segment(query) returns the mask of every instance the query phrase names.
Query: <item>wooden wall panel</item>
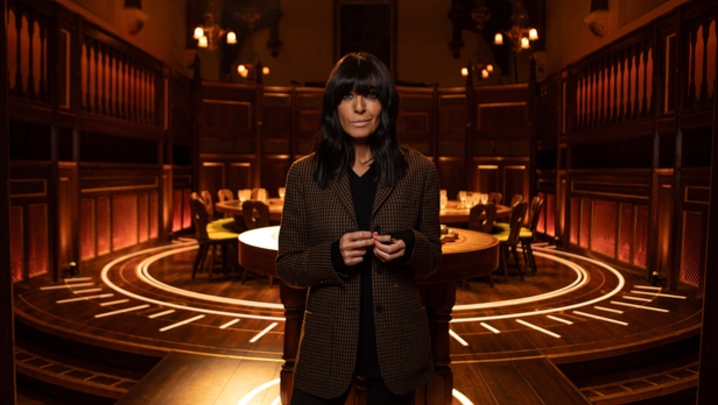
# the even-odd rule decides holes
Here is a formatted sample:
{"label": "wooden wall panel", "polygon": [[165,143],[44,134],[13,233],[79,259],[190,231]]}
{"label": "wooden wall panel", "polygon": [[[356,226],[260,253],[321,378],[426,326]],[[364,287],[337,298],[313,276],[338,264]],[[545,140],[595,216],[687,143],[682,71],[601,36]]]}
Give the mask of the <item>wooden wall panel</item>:
{"label": "wooden wall panel", "polygon": [[147,194],[140,194],[136,196],[138,205],[137,206],[137,227],[138,241],[139,243],[146,242],[149,238],[149,215],[148,211],[149,207],[149,199]]}
{"label": "wooden wall panel", "polygon": [[80,224],[80,260],[86,260],[96,257],[95,219],[96,217],[95,210],[95,198],[83,198],[81,201],[80,206],[82,214]]}
{"label": "wooden wall panel", "polygon": [[281,157],[277,158],[264,158],[262,165],[263,169],[261,175],[261,186],[267,190],[270,197],[278,197],[278,188],[285,186],[287,173],[292,162],[286,158]]}
{"label": "wooden wall panel", "polygon": [[705,225],[707,218],[700,212],[684,212],[683,219],[682,244],[680,267],[680,280],[691,284],[697,286],[701,284],[703,277],[704,257]]}
{"label": "wooden wall panel", "polygon": [[158,192],[151,192],[149,196],[149,236],[152,240],[159,236],[159,197]]}
{"label": "wooden wall panel", "polygon": [[111,252],[111,211],[110,197],[103,196],[96,199],[95,206],[96,210],[95,213],[96,216],[95,225],[96,249],[97,257]]}
{"label": "wooden wall panel", "polygon": [[173,206],[172,215],[172,232],[178,232],[182,230],[183,220],[183,209],[182,211],[183,203],[183,192],[180,188],[173,191],[172,208]]}
{"label": "wooden wall panel", "polygon": [[234,198],[237,198],[237,191],[241,189],[253,188],[253,182],[252,180],[254,176],[252,164],[249,162],[239,162],[235,163],[230,163],[227,169],[226,182],[226,187],[233,191]]}
{"label": "wooden wall panel", "polygon": [[49,270],[49,241],[48,236],[49,232],[48,213],[48,205],[44,203],[39,204],[30,204],[27,208],[27,254],[27,273],[29,277],[45,273]]}
{"label": "wooden wall panel", "polygon": [[25,234],[23,224],[23,206],[15,206],[10,208],[9,216],[10,214],[10,253],[11,275],[13,281],[19,281],[24,278],[25,268],[24,262],[25,256],[24,252],[25,250]]}
{"label": "wooden wall panel", "polygon": [[135,245],[139,242],[138,235],[138,225],[140,220],[138,213],[138,196],[135,194],[123,194],[112,196],[111,219],[112,245],[112,251]]}
{"label": "wooden wall panel", "polygon": [[590,246],[591,250],[595,251],[610,257],[615,257],[617,234],[617,230],[618,212],[616,203],[606,201],[596,200],[594,203],[591,230],[591,239]]}

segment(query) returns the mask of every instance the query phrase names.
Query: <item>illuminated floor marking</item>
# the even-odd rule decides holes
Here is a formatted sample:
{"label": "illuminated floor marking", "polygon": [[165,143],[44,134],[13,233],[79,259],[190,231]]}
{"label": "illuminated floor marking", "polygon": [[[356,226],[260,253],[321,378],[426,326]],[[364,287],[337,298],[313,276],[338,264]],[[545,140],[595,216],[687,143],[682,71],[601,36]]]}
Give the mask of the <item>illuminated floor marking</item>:
{"label": "illuminated floor marking", "polygon": [[118,300],[100,303],[100,306],[107,306],[125,303],[129,302],[129,299],[122,299]]}
{"label": "illuminated floor marking", "polygon": [[85,301],[93,299],[97,299],[108,298],[114,296],[114,294],[112,293],[108,293],[106,294],[102,294],[91,296],[77,297],[75,298],[58,300],[57,299],[56,304],[61,304],[74,302]]}
{"label": "illuminated floor marking", "polygon": [[102,291],[102,288],[91,288],[93,289],[89,289],[73,291],[74,294],[83,294],[87,293],[96,292]]}
{"label": "illuminated floor marking", "polygon": [[101,318],[105,317],[112,316],[119,314],[136,311],[142,309],[147,308],[151,305],[145,304],[137,306],[126,308],[114,311],[103,313],[97,314],[93,317],[97,318]]}
{"label": "illuminated floor marking", "polygon": [[670,311],[667,309],[661,308],[648,306],[644,305],[640,305],[628,303],[617,301],[611,301],[611,304],[624,306],[633,308],[653,311],[658,312],[668,313]]}
{"label": "illuminated floor marking", "polygon": [[66,278],[62,280],[66,282],[67,283],[73,283],[81,281],[87,281],[92,280],[92,277],[77,277],[75,278]]}
{"label": "illuminated floor marking", "polygon": [[650,302],[653,300],[651,299],[643,298],[624,295],[622,298],[624,299],[637,301],[644,302]]}
{"label": "illuminated floor marking", "polygon": [[163,332],[194,322],[205,317],[204,313],[191,318],[185,320],[159,329],[160,332]]}
{"label": "illuminated floor marking", "polygon": [[[126,255],[110,262],[104,266],[101,272],[102,281],[110,288],[123,295],[142,301],[160,306],[209,314],[228,316],[234,318],[239,317],[282,322],[285,321],[285,317],[278,317],[258,315],[223,311],[219,311],[203,308],[183,305],[165,301],[154,299],[130,292],[122,288],[115,284],[110,280],[108,275],[111,269],[117,264],[128,259],[155,251],[166,250],[167,246],[152,248]],[[179,249],[182,251],[197,248],[195,243],[192,247]],[[173,248],[177,246],[169,245]]]}
{"label": "illuminated floor marking", "polygon": [[600,306],[594,306],[595,309],[603,311],[608,312],[619,314],[623,314],[624,312],[624,311],[611,308],[604,307]]}
{"label": "illuminated floor marking", "polygon": [[530,323],[522,320],[523,319],[516,319],[516,322],[535,330],[556,338],[561,338],[561,336],[557,334],[545,329]]}
{"label": "illuminated floor marking", "polygon": [[467,342],[462,338],[455,332],[453,330],[449,329],[449,335],[459,342],[462,346],[469,346],[468,342]]}
{"label": "illuminated floor marking", "polygon": [[67,284],[58,285],[46,286],[40,287],[40,290],[50,290],[69,289],[75,287],[84,287],[93,286],[96,284],[92,282],[89,283],[85,283]]}
{"label": "illuminated floor marking", "polygon": [[281,397],[276,397],[272,402],[270,405],[279,405],[281,402]]}
{"label": "illuminated floor marking", "polygon": [[547,318],[563,323],[567,325],[573,325],[573,322],[568,320],[563,319],[552,315],[547,315]]}
{"label": "illuminated floor marking", "polygon": [[[257,395],[275,385],[279,385],[282,379],[278,378],[273,380],[272,380],[258,386],[252,390],[239,400],[238,405],[249,405],[252,401]],[[474,403],[458,390],[452,388],[452,396],[459,401],[461,405],[474,405]],[[278,397],[272,401],[271,405],[278,405],[282,400]]]}
{"label": "illuminated floor marking", "polygon": [[484,322],[481,322],[480,325],[481,326],[490,331],[496,334],[499,334],[500,332],[499,330]]}
{"label": "illuminated floor marking", "polygon": [[682,299],[686,299],[686,297],[684,296],[672,294],[662,293],[640,292],[642,291],[631,291],[631,293],[636,294],[643,295],[647,295],[660,297],[669,298]]}
{"label": "illuminated floor marking", "polygon": [[621,325],[626,326],[629,324],[626,322],[620,321],[613,319],[587,313],[580,311],[572,311],[576,314],[584,316],[590,318],[604,321]]}
{"label": "illuminated floor marking", "polygon": [[259,333],[249,340],[250,343],[254,343],[279,324],[276,322],[274,322],[271,324]]}
{"label": "illuminated floor marking", "polygon": [[241,320],[239,319],[235,319],[233,320],[228,322],[224,324],[219,327],[221,329],[225,329],[235,324]]}
{"label": "illuminated floor marking", "polygon": [[148,318],[153,319],[167,315],[175,312],[175,310],[174,309],[170,309],[165,311],[149,315],[148,314]]}
{"label": "illuminated floor marking", "polygon": [[[614,268],[598,261],[585,257],[565,252],[556,251],[552,251],[553,254],[562,256],[571,257],[588,262],[605,269],[611,273],[617,278],[618,282],[614,289],[594,299],[565,306],[525,312],[466,318],[455,318],[450,321],[452,323],[457,323],[483,321],[501,319],[506,319],[535,316],[561,312],[594,305],[600,302],[608,299],[619,293],[625,285],[625,278]],[[572,267],[577,265],[559,258],[553,257],[534,251],[535,255],[545,257],[551,260],[564,261],[566,265]],[[534,250],[544,250],[539,247]]]}
{"label": "illuminated floor marking", "polygon": [[652,286],[638,285],[634,285],[634,288],[651,290],[660,291],[663,289],[660,287]]}

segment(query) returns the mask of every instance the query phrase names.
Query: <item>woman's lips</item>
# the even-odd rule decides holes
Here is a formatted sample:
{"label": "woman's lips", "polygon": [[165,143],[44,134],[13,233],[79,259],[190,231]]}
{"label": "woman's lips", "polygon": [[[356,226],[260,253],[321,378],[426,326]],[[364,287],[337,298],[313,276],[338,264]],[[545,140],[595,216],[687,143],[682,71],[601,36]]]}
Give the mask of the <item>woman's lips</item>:
{"label": "woman's lips", "polygon": [[369,118],[368,120],[352,121],[351,124],[352,126],[357,127],[363,127],[368,125],[371,121]]}

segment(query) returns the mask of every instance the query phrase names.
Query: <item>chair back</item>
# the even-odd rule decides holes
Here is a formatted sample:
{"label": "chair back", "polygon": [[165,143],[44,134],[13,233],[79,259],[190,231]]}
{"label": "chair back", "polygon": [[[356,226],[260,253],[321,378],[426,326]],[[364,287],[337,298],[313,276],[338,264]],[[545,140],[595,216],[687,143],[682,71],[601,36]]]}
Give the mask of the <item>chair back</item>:
{"label": "chair back", "polygon": [[[269,208],[267,204],[258,200],[249,200],[242,203],[242,208],[245,225],[247,229],[252,229],[269,226]],[[257,215],[256,217],[254,213],[256,209]]]}
{"label": "chair back", "polygon": [[498,204],[496,205],[501,204],[502,198],[502,194],[498,192],[491,192],[492,193],[489,193],[488,201],[489,203]]}
{"label": "chair back", "polygon": [[259,200],[265,202],[267,202],[266,201],[268,197],[268,193],[266,189],[264,188],[253,188],[252,191],[252,195],[251,199],[254,200]]}
{"label": "chair back", "polygon": [[213,201],[211,193],[207,190],[203,190],[201,193],[201,197],[205,207],[207,213],[209,217],[209,218],[213,218],[214,214]]}
{"label": "chair back", "polygon": [[539,196],[532,197],[531,205],[529,209],[529,218],[528,222],[529,228],[535,235],[538,221],[542,207],[544,203],[544,199]]}
{"label": "chair back", "polygon": [[193,192],[190,198],[190,207],[192,219],[198,241],[205,241],[209,239],[207,231],[207,225],[209,222],[209,218],[206,210],[204,201],[195,193]]}
{"label": "chair back", "polygon": [[218,196],[218,201],[220,202],[229,201],[233,200],[233,194],[231,190],[229,189],[221,189],[217,192]]}
{"label": "chair back", "polygon": [[511,219],[509,223],[510,225],[510,232],[507,241],[508,244],[514,245],[518,243],[520,233],[527,207],[527,202],[521,201],[512,207]]}
{"label": "chair back", "polygon": [[491,233],[493,228],[494,223],[496,216],[497,208],[495,204],[490,204],[478,204],[470,209],[469,218],[469,229],[476,230],[485,233]]}
{"label": "chair back", "polygon": [[512,207],[517,203],[523,201],[523,195],[519,194],[516,194],[512,197],[510,207]]}

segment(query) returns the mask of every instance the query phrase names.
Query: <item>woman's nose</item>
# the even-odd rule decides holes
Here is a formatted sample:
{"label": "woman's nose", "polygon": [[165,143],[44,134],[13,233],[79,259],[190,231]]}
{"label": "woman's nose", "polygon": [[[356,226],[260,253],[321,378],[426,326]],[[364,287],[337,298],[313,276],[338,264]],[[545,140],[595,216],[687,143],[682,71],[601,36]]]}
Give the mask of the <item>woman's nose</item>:
{"label": "woman's nose", "polygon": [[354,98],[354,111],[357,113],[363,113],[365,109],[366,106],[365,101],[363,97],[359,95]]}

